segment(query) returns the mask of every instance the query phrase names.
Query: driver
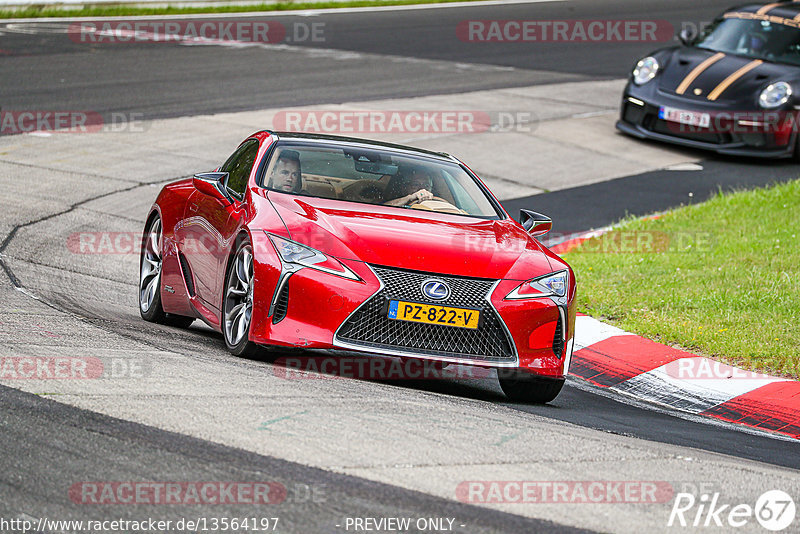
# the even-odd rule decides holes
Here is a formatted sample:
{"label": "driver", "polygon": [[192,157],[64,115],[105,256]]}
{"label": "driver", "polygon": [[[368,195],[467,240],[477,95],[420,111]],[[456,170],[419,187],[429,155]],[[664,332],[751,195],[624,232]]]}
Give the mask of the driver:
{"label": "driver", "polygon": [[294,150],[283,150],[280,154],[270,176],[270,184],[272,188],[280,191],[294,193],[300,192],[302,186],[300,157],[298,152]]}
{"label": "driver", "polygon": [[385,202],[385,205],[394,206],[407,206],[435,198],[432,192],[433,186],[433,181],[431,176],[428,171],[420,167],[411,167],[402,174],[395,175],[390,181],[386,189],[385,198],[393,199]]}
{"label": "driver", "polygon": [[759,55],[765,53],[766,44],[767,40],[766,36],[762,34],[752,33],[748,35],[749,39],[749,48],[751,53]]}

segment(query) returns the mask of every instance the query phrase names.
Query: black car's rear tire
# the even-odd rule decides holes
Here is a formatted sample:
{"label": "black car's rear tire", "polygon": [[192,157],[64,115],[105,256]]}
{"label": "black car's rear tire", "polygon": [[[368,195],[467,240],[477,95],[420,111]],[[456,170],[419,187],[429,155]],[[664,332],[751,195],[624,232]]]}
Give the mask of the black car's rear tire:
{"label": "black car's rear tire", "polygon": [[259,346],[249,340],[249,336],[252,320],[253,293],[254,289],[253,262],[253,250],[249,240],[243,238],[230,262],[226,273],[221,325],[226,346],[233,355],[249,357],[256,355],[259,351]]}
{"label": "black car's rear tire", "polygon": [[166,313],[162,308],[161,295],[162,241],[162,225],[159,217],[155,216],[149,221],[144,234],[140,257],[139,308],[141,317],[147,321],[183,328],[187,327],[194,322],[195,318]]}
{"label": "black car's rear tire", "polygon": [[501,388],[507,397],[512,401],[519,402],[541,404],[550,402],[556,398],[562,389],[564,384],[564,379],[557,379],[545,378],[516,370],[498,369],[498,377]]}

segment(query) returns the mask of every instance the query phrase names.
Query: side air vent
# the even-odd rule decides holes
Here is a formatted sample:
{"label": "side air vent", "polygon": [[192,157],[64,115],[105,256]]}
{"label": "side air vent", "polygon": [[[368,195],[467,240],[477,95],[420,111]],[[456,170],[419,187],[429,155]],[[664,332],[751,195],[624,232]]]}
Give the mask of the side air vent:
{"label": "side air vent", "polygon": [[560,359],[563,355],[564,346],[563,327],[561,315],[559,314],[553,340],[553,351],[556,357]]}
{"label": "side air vent", "polygon": [[179,252],[179,260],[182,272],[188,292],[191,297],[195,296],[195,288],[192,275],[191,270],[185,257],[182,253]]}
{"label": "side air vent", "polygon": [[287,279],[282,288],[276,300],[272,321],[274,325],[286,317],[288,311],[289,297],[289,289],[290,279]]}

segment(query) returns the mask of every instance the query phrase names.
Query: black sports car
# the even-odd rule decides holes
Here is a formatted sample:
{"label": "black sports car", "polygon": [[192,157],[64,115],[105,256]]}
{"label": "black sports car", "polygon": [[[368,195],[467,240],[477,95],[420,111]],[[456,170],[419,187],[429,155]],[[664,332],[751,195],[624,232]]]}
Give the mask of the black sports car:
{"label": "black sports car", "polygon": [[641,138],[652,139],[729,154],[764,157],[790,157],[798,153],[797,112],[800,105],[800,2],[785,1],[767,4],[751,4],[733,8],[723,13],[696,37],[685,31],[679,36],[683,45],[661,49],[638,61],[633,70],[623,96],[620,119],[615,126],[623,132]]}

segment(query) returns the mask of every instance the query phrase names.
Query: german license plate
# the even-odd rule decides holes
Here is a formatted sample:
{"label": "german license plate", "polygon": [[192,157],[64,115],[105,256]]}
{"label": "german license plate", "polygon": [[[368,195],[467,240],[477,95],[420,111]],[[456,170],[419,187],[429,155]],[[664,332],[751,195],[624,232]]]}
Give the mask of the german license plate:
{"label": "german license plate", "polygon": [[687,125],[708,128],[710,125],[710,114],[683,110],[667,107],[660,107],[659,112],[659,118],[669,121]]}
{"label": "german license plate", "polygon": [[449,307],[411,302],[391,300],[389,304],[388,315],[389,319],[472,329],[478,329],[480,310]]}

